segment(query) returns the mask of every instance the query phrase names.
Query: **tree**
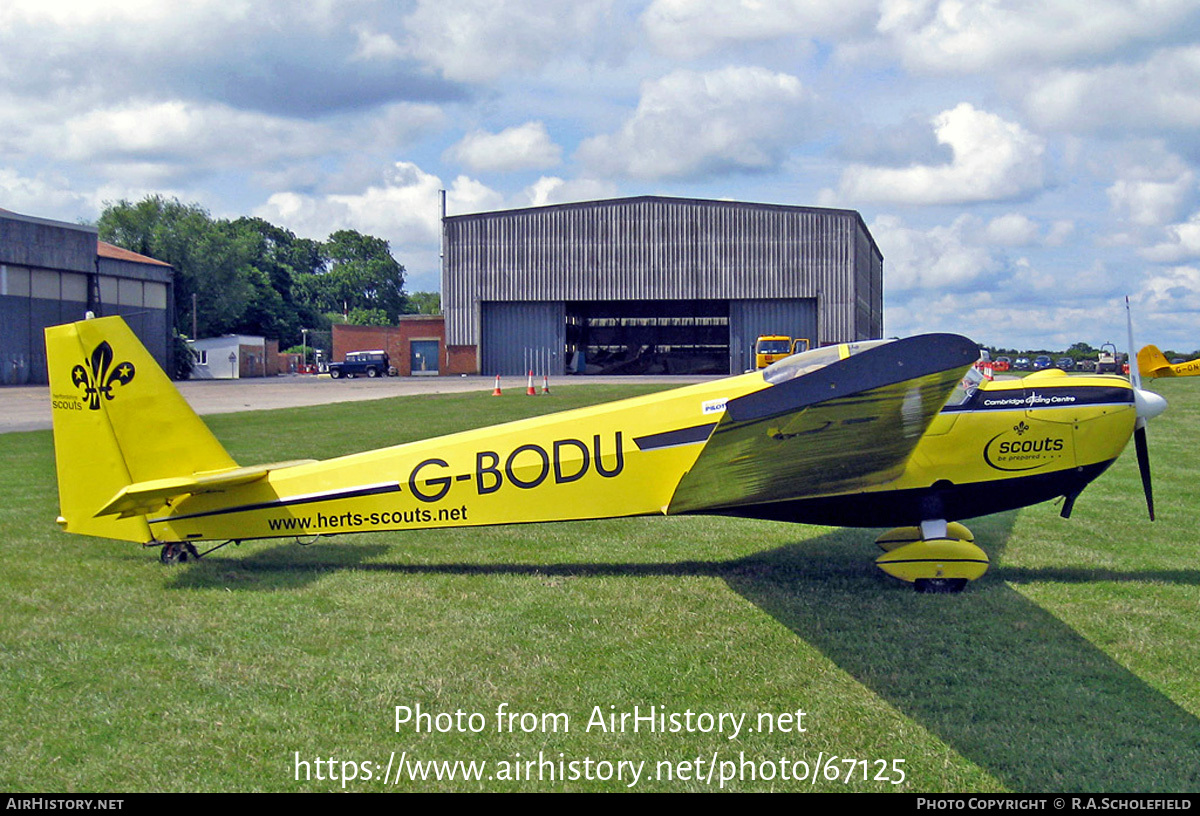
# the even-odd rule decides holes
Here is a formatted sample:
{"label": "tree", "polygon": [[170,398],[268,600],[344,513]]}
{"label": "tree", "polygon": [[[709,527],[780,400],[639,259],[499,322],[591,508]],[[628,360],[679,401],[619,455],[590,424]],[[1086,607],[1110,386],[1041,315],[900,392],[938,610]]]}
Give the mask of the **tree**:
{"label": "tree", "polygon": [[185,333],[191,333],[192,294],[197,294],[197,332],[202,336],[226,333],[238,329],[256,287],[247,269],[253,250],[251,243],[238,240],[226,222],[216,222],[197,204],[185,205],[174,199],[151,196],[136,204],[123,201],[107,204],[98,224],[100,239],[171,264],[175,270],[176,328]]}
{"label": "tree", "polygon": [[357,308],[350,311],[346,322],[350,325],[369,326],[388,326],[394,323],[383,309],[371,309]]}
{"label": "tree", "polygon": [[342,230],[331,234],[322,247],[322,255],[325,263],[323,272],[304,278],[302,286],[311,303],[322,310],[347,313],[353,309],[382,309],[388,316],[389,322],[394,322],[406,309],[407,301],[404,291],[404,267],[392,257],[387,240],[365,235],[353,230]]}
{"label": "tree", "polygon": [[173,379],[181,380],[188,379],[193,371],[195,360],[195,354],[184,336],[173,330],[171,339],[170,352],[170,364],[172,368],[171,375]]}
{"label": "tree", "polygon": [[242,217],[233,222],[231,227],[240,238],[251,245],[249,280],[256,291],[242,319],[239,331],[280,339],[281,343],[291,344],[301,338],[301,329],[320,326],[320,311],[306,300],[297,279],[320,270],[323,264],[320,242],[298,238],[290,231],[258,218]]}
{"label": "tree", "polygon": [[414,314],[421,314],[436,315],[441,314],[440,294],[435,292],[415,292],[408,295],[408,301],[409,313]]}
{"label": "tree", "polygon": [[1070,357],[1077,362],[1086,359],[1095,359],[1099,351],[1086,342],[1081,341],[1073,344],[1066,349],[1066,355]]}
{"label": "tree", "polygon": [[301,341],[301,328],[320,331],[330,327],[329,313],[361,312],[359,319],[392,323],[411,308],[404,292],[404,268],[391,254],[387,241],[350,230],[335,231],[324,243],[299,237],[260,218],[214,219],[202,207],[155,195],[134,204],[124,200],[106,205],[98,224],[101,239],[170,264],[175,268],[176,329],[192,334],[192,295],[196,295],[198,336],[209,336],[236,332],[276,338],[285,346]]}

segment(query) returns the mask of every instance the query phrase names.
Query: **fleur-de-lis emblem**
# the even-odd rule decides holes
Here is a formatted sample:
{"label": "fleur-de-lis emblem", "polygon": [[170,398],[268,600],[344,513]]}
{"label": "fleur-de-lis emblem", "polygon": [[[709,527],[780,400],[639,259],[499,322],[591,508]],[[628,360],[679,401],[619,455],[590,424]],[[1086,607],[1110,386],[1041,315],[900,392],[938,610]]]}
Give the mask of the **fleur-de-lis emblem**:
{"label": "fleur-de-lis emblem", "polygon": [[72,379],[76,387],[83,388],[90,410],[99,410],[101,403],[101,396],[108,400],[113,400],[113,384],[128,385],[135,375],[135,369],[131,362],[122,362],[113,367],[114,354],[109,342],[103,341],[93,350],[90,361],[85,361],[85,365],[76,365],[72,371]]}
{"label": "fleur-de-lis emblem", "polygon": [[1013,427],[1013,430],[1016,432],[1018,436],[1023,435],[1026,431],[1030,430],[1030,426],[1028,426],[1023,420]]}

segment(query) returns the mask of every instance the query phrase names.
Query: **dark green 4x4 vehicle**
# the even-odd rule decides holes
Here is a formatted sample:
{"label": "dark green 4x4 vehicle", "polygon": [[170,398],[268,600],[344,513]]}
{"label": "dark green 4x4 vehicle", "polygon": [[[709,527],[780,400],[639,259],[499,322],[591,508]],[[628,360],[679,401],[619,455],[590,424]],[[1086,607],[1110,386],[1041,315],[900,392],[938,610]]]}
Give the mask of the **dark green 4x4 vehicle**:
{"label": "dark green 4x4 vehicle", "polygon": [[372,378],[388,375],[390,369],[389,356],[382,350],[348,352],[343,362],[329,363],[329,371],[331,378],[338,379],[345,377],[366,376]]}

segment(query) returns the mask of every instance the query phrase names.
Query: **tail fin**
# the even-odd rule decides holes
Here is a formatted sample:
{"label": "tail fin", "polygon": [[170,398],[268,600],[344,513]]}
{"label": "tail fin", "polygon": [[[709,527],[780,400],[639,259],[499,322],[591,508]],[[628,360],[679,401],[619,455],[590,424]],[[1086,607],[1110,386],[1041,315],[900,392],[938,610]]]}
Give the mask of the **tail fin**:
{"label": "tail fin", "polygon": [[1146,345],[1137,354],[1137,361],[1138,369],[1142,377],[1149,378],[1172,376],[1174,373],[1168,360],[1155,345]]}
{"label": "tail fin", "polygon": [[131,484],[194,478],[197,473],[228,470],[238,466],[179,393],[156,362],[120,317],[105,317],[45,329],[60,507],[59,525],[68,532],[142,542],[154,540],[144,515],[95,516]]}

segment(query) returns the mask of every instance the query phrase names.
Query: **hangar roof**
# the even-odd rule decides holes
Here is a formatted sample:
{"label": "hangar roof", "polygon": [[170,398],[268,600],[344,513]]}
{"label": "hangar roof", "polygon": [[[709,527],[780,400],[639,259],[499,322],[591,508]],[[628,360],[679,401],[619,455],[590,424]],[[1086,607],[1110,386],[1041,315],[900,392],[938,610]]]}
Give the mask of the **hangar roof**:
{"label": "hangar roof", "polygon": [[156,265],[168,267],[171,265],[161,261],[117,246],[103,241],[98,241],[98,249],[97,253],[99,257],[108,259]]}
{"label": "hangar roof", "polygon": [[858,221],[876,254],[882,257],[882,253],[858,211],[848,209],[750,202],[721,199],[702,199],[655,195],[643,195],[582,201],[450,215],[445,216],[447,221],[489,218],[499,218],[543,211],[604,208],[625,206],[646,202],[657,202],[665,204],[705,206],[710,207],[715,205],[749,209],[799,213],[837,214],[852,217]]}
{"label": "hangar roof", "polygon": [[95,226],[60,221],[27,215],[0,208],[0,217],[14,221],[55,228],[95,234],[97,230]]}

